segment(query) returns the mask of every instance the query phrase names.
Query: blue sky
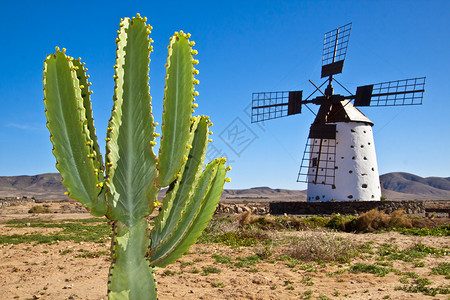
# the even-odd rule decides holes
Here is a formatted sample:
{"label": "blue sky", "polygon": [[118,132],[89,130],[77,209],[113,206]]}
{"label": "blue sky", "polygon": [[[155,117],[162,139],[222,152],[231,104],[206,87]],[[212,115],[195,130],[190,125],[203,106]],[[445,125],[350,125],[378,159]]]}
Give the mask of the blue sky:
{"label": "blue sky", "polygon": [[153,27],[154,51],[151,55],[150,82],[154,116],[158,121],[161,115],[164,69],[168,40],[175,30],[190,32],[198,50],[200,81],[197,113],[210,115],[214,124],[209,156],[226,155],[234,168],[229,174],[232,180],[226,188],[245,188],[257,186],[269,186],[273,188],[306,189],[306,185],[296,181],[306,140],[314,115],[306,110],[300,115],[269,121],[262,125],[251,124],[248,116],[252,91],[303,90],[307,95],[314,90],[308,80],[320,83],[320,75],[323,33],[353,21],[351,36],[343,73],[335,77],[352,92],[361,85],[414,77],[427,76],[423,106],[365,108],[361,110],[376,124],[373,128],[380,174],[397,171],[414,173],[420,176],[450,177],[450,128],[448,87],[450,62],[450,1],[226,1],[144,1],[140,2],[96,1],[39,1],[32,2],[8,1],[1,4],[3,25],[0,29],[2,66],[0,77],[0,176],[29,175],[56,171],[43,111],[42,76],[43,59],[57,46],[66,48],[69,55],[82,58],[88,69],[94,93],[92,97],[95,122],[99,139],[103,141],[112,103],[116,31],[121,17],[134,16],[138,11]]}

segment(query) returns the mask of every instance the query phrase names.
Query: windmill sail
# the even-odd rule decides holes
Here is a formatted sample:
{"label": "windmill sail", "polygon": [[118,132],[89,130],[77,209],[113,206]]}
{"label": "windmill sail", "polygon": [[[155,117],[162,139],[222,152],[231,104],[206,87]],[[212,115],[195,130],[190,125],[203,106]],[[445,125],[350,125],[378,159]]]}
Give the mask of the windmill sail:
{"label": "windmill sail", "polygon": [[251,122],[253,123],[287,116],[301,113],[302,97],[302,91],[281,91],[277,92],[261,92],[252,94],[252,111]]}
{"label": "windmill sail", "polygon": [[389,106],[412,105],[418,105],[422,104],[425,81],[426,77],[418,77],[420,78],[415,78],[400,80],[379,83],[377,84],[362,86],[358,87],[355,97],[348,97],[355,99],[354,106]]}
{"label": "windmill sail", "polygon": [[352,24],[350,23],[345,25],[331,31],[325,33],[323,49],[322,63],[322,67],[321,78],[326,77],[337,74],[342,73],[343,67],[348,45]]}

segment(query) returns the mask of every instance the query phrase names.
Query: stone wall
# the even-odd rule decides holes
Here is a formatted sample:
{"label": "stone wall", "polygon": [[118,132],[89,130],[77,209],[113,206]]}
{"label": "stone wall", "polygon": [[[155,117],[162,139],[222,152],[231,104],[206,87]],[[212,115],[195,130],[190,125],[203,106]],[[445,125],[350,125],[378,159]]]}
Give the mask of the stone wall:
{"label": "stone wall", "polygon": [[330,215],[334,213],[339,213],[344,215],[353,214],[359,214],[377,208],[381,211],[385,211],[385,213],[391,213],[402,208],[407,214],[425,215],[425,205],[424,201],[351,201],[347,202],[274,202],[270,203],[270,214],[286,214],[313,215]]}
{"label": "stone wall", "polygon": [[8,197],[0,198],[0,209],[3,208],[10,206],[19,205],[24,203],[35,202],[36,202],[36,199],[33,197],[29,198],[24,196],[22,197]]}

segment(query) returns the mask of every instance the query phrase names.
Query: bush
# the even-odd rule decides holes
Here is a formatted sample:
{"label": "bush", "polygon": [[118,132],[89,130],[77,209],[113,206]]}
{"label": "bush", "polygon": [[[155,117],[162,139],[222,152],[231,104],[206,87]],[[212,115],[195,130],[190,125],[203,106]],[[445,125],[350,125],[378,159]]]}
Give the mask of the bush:
{"label": "bush", "polygon": [[52,213],[52,211],[46,206],[34,206],[27,212],[29,213],[33,213],[37,214],[42,213]]}

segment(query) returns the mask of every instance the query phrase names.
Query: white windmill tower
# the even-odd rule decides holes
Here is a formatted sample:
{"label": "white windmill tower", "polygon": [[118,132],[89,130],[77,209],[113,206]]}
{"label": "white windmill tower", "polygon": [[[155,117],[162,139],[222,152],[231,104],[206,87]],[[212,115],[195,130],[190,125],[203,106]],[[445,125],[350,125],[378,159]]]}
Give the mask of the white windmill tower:
{"label": "white windmill tower", "polygon": [[[252,123],[301,113],[302,105],[313,104],[321,106],[311,127],[298,176],[297,182],[308,182],[307,201],[369,201],[380,200],[381,193],[372,128],[373,124],[356,106],[384,106],[415,105],[422,104],[425,81],[425,77],[416,78],[386,82],[358,87],[355,95],[346,96],[334,94],[333,81],[337,83],[350,94],[333,76],[342,72],[352,24],[350,23],[325,34],[323,52],[321,78],[328,77],[319,87],[310,81],[315,87],[315,91],[302,101],[302,91],[288,91],[252,93]],[[320,96],[310,99],[316,92],[321,92]],[[325,83],[329,83],[323,93],[321,89]]]}

